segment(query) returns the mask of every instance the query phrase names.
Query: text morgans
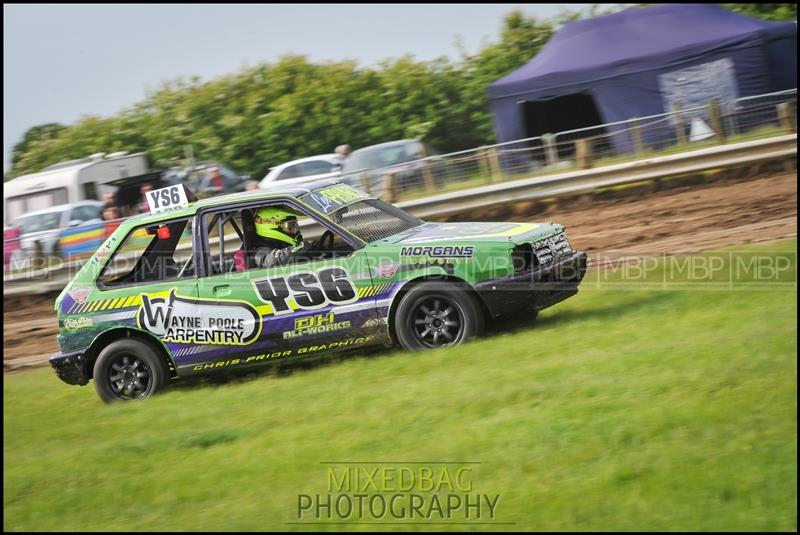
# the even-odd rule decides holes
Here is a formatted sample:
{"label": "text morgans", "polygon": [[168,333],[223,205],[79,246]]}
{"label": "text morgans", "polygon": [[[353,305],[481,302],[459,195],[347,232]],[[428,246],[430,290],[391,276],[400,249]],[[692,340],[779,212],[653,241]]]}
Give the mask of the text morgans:
{"label": "text morgans", "polygon": [[474,254],[474,246],[405,246],[401,248],[401,256],[424,256],[442,258],[471,258]]}

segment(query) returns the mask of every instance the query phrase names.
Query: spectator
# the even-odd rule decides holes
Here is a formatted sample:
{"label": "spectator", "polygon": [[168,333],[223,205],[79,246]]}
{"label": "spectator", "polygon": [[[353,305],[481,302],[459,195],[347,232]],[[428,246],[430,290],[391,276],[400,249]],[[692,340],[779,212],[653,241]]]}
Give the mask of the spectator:
{"label": "spectator", "polygon": [[120,212],[119,208],[112,206],[106,206],[103,212],[103,219],[105,223],[104,235],[106,238],[112,234],[121,223],[120,218]]}
{"label": "spectator", "polygon": [[224,190],[224,180],[218,167],[213,166],[209,169],[210,177],[210,183],[211,187],[215,193],[222,193]]}
{"label": "spectator", "polygon": [[103,219],[108,220],[105,215],[107,209],[111,208],[115,209],[116,219],[133,215],[131,208],[127,206],[120,206],[117,201],[116,193],[112,192],[104,193],[103,200],[104,200],[103,213]]}
{"label": "spectator", "polygon": [[352,151],[351,145],[346,144],[336,146],[335,151],[342,163],[343,164],[349,156]]}
{"label": "spectator", "polygon": [[147,201],[147,194],[153,190],[151,183],[146,183],[141,186],[140,191],[141,199],[138,207],[139,213],[150,213],[149,205]]}
{"label": "spectator", "polygon": [[113,192],[107,192],[109,193],[105,193],[103,198],[104,202],[104,209],[110,207],[116,207],[117,204],[116,199],[116,194]]}
{"label": "spectator", "polygon": [[106,205],[103,210],[103,217],[104,221],[112,221],[116,220],[120,218],[120,214],[119,210],[116,206],[110,205]]}

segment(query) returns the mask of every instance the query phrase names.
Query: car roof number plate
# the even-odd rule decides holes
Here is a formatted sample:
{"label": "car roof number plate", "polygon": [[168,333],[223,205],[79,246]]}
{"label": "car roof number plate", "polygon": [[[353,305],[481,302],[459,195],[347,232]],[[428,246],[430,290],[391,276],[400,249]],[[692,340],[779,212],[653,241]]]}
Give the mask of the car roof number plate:
{"label": "car roof number plate", "polygon": [[150,209],[151,213],[161,213],[173,210],[187,207],[189,203],[183,184],[170,186],[148,192],[146,196],[148,205]]}

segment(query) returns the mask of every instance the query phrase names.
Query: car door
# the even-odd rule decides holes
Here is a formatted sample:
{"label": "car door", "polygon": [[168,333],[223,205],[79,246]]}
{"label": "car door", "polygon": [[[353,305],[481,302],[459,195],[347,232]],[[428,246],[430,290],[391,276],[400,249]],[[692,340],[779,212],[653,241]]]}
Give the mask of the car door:
{"label": "car door", "polygon": [[[131,228],[97,276],[96,287],[82,305],[78,303],[62,312],[85,316],[87,312],[96,327],[127,326],[141,331],[160,340],[168,351],[179,372],[186,356],[201,347],[206,340],[194,311],[196,298],[194,227],[194,216],[180,216]],[[96,256],[93,263],[104,261]]]}
{"label": "car door", "polygon": [[[216,369],[264,363],[278,359],[303,358],[337,350],[382,343],[386,341],[385,326],[379,318],[376,310],[371,274],[364,250],[344,233],[293,201],[283,200],[205,211],[201,216],[207,255],[204,275],[198,279],[198,303],[209,327],[220,330],[222,343],[200,350],[193,358],[192,371],[200,372]],[[236,255],[243,256],[244,244],[255,236],[252,217],[257,210],[267,206],[297,211],[302,233],[329,231],[333,239],[328,253],[312,254],[310,245],[288,264],[267,268],[259,268],[237,271]]]}

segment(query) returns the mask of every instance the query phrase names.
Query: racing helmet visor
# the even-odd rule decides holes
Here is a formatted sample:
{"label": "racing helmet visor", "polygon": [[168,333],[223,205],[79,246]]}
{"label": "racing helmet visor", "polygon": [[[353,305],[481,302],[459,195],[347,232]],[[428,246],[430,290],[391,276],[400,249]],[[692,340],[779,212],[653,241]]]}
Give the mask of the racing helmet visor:
{"label": "racing helmet visor", "polygon": [[290,215],[280,220],[274,217],[269,217],[267,218],[256,215],[255,220],[256,224],[269,224],[273,225],[283,232],[291,236],[296,235],[299,231],[299,224],[296,216]]}
{"label": "racing helmet visor", "polygon": [[290,216],[282,221],[278,222],[278,227],[284,232],[292,236],[296,235],[299,231],[299,225],[296,216]]}

